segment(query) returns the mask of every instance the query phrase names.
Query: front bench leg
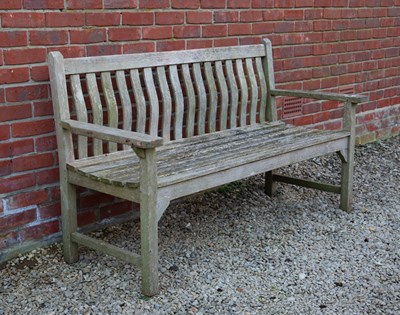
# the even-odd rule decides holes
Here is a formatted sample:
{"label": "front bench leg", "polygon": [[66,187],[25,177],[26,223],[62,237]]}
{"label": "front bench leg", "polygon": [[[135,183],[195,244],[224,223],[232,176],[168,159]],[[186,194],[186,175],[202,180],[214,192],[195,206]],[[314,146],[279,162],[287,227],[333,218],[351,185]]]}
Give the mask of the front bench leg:
{"label": "front bench leg", "polygon": [[273,197],[274,194],[276,190],[276,183],[273,179],[274,170],[273,172],[272,170],[265,173],[265,192],[269,197]]}
{"label": "front bench leg", "polygon": [[152,296],[158,293],[159,289],[158,268],[158,229],[157,206],[157,178],[156,157],[155,148],[150,149],[134,149],[140,159],[140,221],[141,247],[142,293],[147,296]]}

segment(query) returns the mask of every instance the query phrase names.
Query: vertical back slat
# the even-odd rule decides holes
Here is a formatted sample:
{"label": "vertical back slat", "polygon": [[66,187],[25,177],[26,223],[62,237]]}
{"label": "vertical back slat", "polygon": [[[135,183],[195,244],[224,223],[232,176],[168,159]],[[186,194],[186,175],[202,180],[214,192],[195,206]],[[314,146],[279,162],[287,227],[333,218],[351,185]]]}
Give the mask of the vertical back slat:
{"label": "vertical back slat", "polygon": [[159,108],[159,102],[154,82],[153,73],[151,68],[145,68],[144,70],[144,74],[145,84],[149,98],[150,104],[150,134],[153,135],[157,135],[158,133]]}
{"label": "vertical back slat", "polygon": [[236,64],[236,68],[237,76],[239,81],[240,95],[240,126],[245,126],[246,124],[247,105],[248,99],[248,86],[246,81],[246,77],[244,71],[242,61],[241,59],[237,59],[235,63]]}
{"label": "vertical back slat", "polygon": [[132,86],[135,99],[137,113],[136,122],[136,132],[143,133],[145,133],[146,129],[146,104],[142,87],[140,80],[139,72],[136,68],[130,71],[130,73]]}
{"label": "vertical back slat", "polygon": [[[117,104],[115,96],[110,72],[102,72],[101,75],[101,80],[103,92],[106,103],[108,115],[108,127],[118,128],[118,113]],[[113,152],[117,151],[117,143],[109,142],[108,147],[109,152]]]}
{"label": "vertical back slat", "polygon": [[200,135],[205,133],[206,110],[207,104],[207,98],[204,83],[202,76],[201,69],[201,67],[199,63],[194,63],[193,65],[194,79],[195,87],[197,92],[198,98],[198,110],[197,129],[197,133]]}
{"label": "vertical back slat", "polygon": [[260,99],[259,103],[260,103],[259,117],[260,123],[265,123],[266,119],[266,110],[267,90],[266,80],[265,77],[262,62],[260,57],[255,58],[256,63],[256,67],[257,75],[259,79],[260,91]]}
{"label": "vertical back slat", "polygon": [[226,72],[227,77],[228,81],[230,97],[230,128],[235,128],[237,125],[237,119],[238,97],[238,90],[234,72],[232,60],[227,60],[225,64]]}
{"label": "vertical back slat", "polygon": [[172,101],[170,92],[164,67],[157,67],[157,75],[158,83],[160,88],[162,99],[162,106],[163,110],[162,117],[162,136],[166,141],[170,141],[171,125],[171,115]]}
{"label": "vertical back slat", "polygon": [[256,124],[257,105],[258,95],[258,91],[257,80],[254,72],[253,65],[253,60],[250,58],[246,58],[245,62],[246,66],[246,70],[248,75],[248,79],[250,83],[250,124],[252,125]]}
{"label": "vertical back slat", "polygon": [[[70,75],[71,85],[71,90],[74,104],[77,115],[77,120],[84,122],[88,122],[87,111],[81,84],[80,77],[79,75]],[[84,158],[88,156],[88,140],[86,136],[78,136],[78,158]]]}
{"label": "vertical back slat", "polygon": [[177,65],[169,66],[169,74],[172,87],[173,94],[175,107],[174,128],[174,139],[181,139],[182,137],[183,122],[184,106],[184,100],[179,78],[178,74]]}
{"label": "vertical back slat", "polygon": [[220,107],[220,130],[224,130],[227,128],[227,124],[228,102],[228,90],[224,73],[223,68],[222,62],[220,61],[216,61],[218,62],[215,62],[216,73],[219,91],[221,96]]}
{"label": "vertical back slat", "polygon": [[270,93],[271,89],[274,89],[275,87],[274,71],[273,64],[272,45],[271,41],[267,39],[263,39],[263,43],[266,51],[265,56],[263,59],[263,64],[264,72],[267,78],[266,82],[267,86],[267,105],[266,109],[267,113],[266,114],[268,121],[272,121],[277,120],[277,112],[276,108],[275,99]]}
{"label": "vertical back slat", "polygon": [[[129,130],[129,132],[132,128],[132,106],[128,90],[124,71],[118,71],[117,70],[116,75],[117,86],[122,105],[123,123],[123,129],[125,130]],[[124,145],[124,149],[130,149],[130,145]]]}
{"label": "vertical back slat", "polygon": [[205,61],[204,66],[206,81],[208,89],[209,96],[208,109],[208,132],[214,132],[216,129],[216,125],[217,103],[217,91],[212,67],[211,62],[206,62]]}
{"label": "vertical back slat", "polygon": [[[93,123],[99,125],[103,125],[103,111],[99,92],[96,80],[96,75],[93,73],[86,74],[86,79],[89,97],[90,99],[93,117]],[[102,141],[97,139],[93,139],[93,155],[101,155],[103,152]]]}
{"label": "vertical back slat", "polygon": [[186,118],[186,137],[190,137],[194,135],[194,126],[196,106],[196,103],[194,90],[190,73],[190,69],[188,64],[183,64],[182,67],[183,76],[185,89],[187,98],[188,99],[187,103],[188,105],[186,111],[187,109]]}

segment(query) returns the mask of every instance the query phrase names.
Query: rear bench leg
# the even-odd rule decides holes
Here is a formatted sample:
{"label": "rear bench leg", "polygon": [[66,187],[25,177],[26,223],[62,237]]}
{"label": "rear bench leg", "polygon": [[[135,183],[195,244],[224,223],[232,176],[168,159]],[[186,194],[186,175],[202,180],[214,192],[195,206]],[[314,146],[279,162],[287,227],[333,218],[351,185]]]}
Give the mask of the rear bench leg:
{"label": "rear bench leg", "polygon": [[341,159],[342,163],[341,178],[341,184],[340,205],[340,209],[341,209],[350,213],[351,209],[353,196],[353,180],[354,158],[354,149],[351,148],[345,152],[340,152],[339,155]]}
{"label": "rear bench leg", "polygon": [[147,296],[151,296],[156,295],[159,291],[158,264],[158,230],[157,207],[157,179],[156,158],[155,149],[140,150],[136,149],[135,151],[140,158],[141,169],[140,180],[140,223],[141,237],[142,293]]}
{"label": "rear bench leg", "polygon": [[269,197],[273,197],[274,194],[276,190],[276,183],[273,179],[273,171],[269,171],[265,173],[265,192]]}
{"label": "rear bench leg", "polygon": [[68,263],[73,263],[78,261],[79,257],[78,244],[71,241],[71,233],[76,232],[77,228],[77,207],[76,190],[76,186],[62,180],[60,190],[61,188],[61,204],[62,216],[61,214],[62,226],[63,248],[64,260]]}

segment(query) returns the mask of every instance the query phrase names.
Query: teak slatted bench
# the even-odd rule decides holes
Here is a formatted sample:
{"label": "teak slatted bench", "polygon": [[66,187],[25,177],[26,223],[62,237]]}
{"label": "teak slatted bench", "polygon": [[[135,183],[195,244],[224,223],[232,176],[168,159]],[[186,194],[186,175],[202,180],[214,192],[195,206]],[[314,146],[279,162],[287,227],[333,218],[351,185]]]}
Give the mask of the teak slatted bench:
{"label": "teak slatted bench", "polygon": [[[280,90],[275,88],[271,43],[268,39],[258,45],[125,55],[64,59],[59,52],[51,52],[48,58],[59,155],[62,213],[63,246],[65,260],[70,263],[78,261],[78,244],[84,245],[142,267],[142,293],[149,296],[158,293],[158,222],[171,200],[261,173],[266,173],[266,193],[272,196],[274,181],[279,181],[339,193],[341,209],[350,211],[352,196],[352,178],[356,104],[365,100],[365,96],[328,93]],[[141,254],[136,254],[77,232],[76,186],[81,186],[128,200],[140,203]],[[342,131],[324,131],[292,126],[278,121],[275,100],[275,96],[292,96],[345,102],[344,127]],[[273,173],[273,169],[337,151],[342,162],[341,186],[337,186],[281,176]]]}

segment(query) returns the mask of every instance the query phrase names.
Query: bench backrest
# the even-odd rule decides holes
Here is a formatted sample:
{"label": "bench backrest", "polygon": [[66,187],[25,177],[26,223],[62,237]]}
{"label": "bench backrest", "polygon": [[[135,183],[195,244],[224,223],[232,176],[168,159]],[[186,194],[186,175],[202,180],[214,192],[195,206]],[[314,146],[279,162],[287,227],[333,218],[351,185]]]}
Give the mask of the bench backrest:
{"label": "bench backrest", "polygon": [[[109,56],[64,59],[59,52],[49,53],[49,64],[56,121],[71,119],[164,137],[165,142],[236,127],[256,124],[276,119],[276,110],[274,102],[268,92],[274,85],[271,42],[263,39],[263,44],[231,47]],[[112,152],[118,150],[117,145],[110,143],[106,149],[101,142],[90,143],[86,137],[78,137],[79,158],[101,154],[105,151]]]}

